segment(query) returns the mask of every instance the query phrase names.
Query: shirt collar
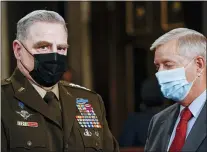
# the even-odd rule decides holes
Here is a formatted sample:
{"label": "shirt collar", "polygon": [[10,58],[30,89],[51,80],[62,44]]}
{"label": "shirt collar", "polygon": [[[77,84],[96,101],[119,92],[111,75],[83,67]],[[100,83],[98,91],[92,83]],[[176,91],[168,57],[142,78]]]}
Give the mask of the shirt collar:
{"label": "shirt collar", "polygon": [[[48,92],[39,86],[30,81],[30,82],[32,85],[40,95],[43,99],[46,94]],[[56,96],[59,101],[59,91],[58,84],[55,84],[51,90],[49,91],[52,91]]]}
{"label": "shirt collar", "polygon": [[[189,105],[189,109],[195,118],[197,118],[200,113],[202,108],[204,105],[206,101],[206,97],[207,93],[206,90],[199,96]],[[180,112],[185,108],[184,106],[180,105]]]}

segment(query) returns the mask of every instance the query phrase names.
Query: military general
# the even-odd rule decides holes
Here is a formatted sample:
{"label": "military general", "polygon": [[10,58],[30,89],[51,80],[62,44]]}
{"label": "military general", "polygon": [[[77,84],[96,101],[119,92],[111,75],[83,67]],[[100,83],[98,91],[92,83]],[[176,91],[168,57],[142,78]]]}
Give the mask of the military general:
{"label": "military general", "polygon": [[57,12],[42,10],[38,10],[30,13],[18,21],[17,26],[17,31],[16,40],[13,41],[13,50],[17,63],[17,67],[11,77],[2,81],[1,88],[1,104],[2,108],[1,119],[1,151],[4,152],[86,152],[100,151],[109,152],[115,152],[119,151],[118,144],[110,131],[105,116],[105,109],[102,99],[98,94],[83,87],[60,80],[67,67],[67,52],[68,46],[67,41],[68,35],[66,25],[64,20]]}

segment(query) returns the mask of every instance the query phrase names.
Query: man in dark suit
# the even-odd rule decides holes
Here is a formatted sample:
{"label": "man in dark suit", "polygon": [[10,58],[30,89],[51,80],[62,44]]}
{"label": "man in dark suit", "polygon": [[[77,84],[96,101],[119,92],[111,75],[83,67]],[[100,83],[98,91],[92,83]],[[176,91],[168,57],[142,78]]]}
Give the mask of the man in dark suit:
{"label": "man in dark suit", "polygon": [[151,118],[156,114],[161,111],[164,107],[164,99],[159,89],[159,86],[155,78],[153,76],[153,79],[147,79],[143,84],[141,90],[142,105],[141,110],[140,112],[130,113],[128,117],[123,126],[123,131],[122,131],[119,139],[119,143],[120,147],[144,147],[146,142],[148,128]]}
{"label": "man in dark suit", "polygon": [[105,116],[105,111],[103,102],[101,98],[98,94],[83,87],[60,80],[66,68],[67,42],[67,30],[64,19],[57,12],[42,10],[37,10],[23,17],[17,24],[17,38],[13,43],[14,54],[17,60],[17,68],[11,77],[2,81],[1,88],[1,150],[3,152],[62,152],[103,151],[119,151],[117,143],[110,131]]}
{"label": "man in dark suit", "polygon": [[161,87],[161,91],[166,98],[173,100],[175,104],[167,108],[154,116],[151,120],[148,130],[148,135],[145,147],[145,152],[166,152],[164,151],[177,152],[181,151],[190,152],[202,152],[207,151],[207,138],[206,134],[207,130],[206,89],[206,37],[196,31],[184,28],[179,28],[171,31],[158,38],[152,45],[151,50],[155,50],[155,55],[154,62],[158,70],[156,76]]}

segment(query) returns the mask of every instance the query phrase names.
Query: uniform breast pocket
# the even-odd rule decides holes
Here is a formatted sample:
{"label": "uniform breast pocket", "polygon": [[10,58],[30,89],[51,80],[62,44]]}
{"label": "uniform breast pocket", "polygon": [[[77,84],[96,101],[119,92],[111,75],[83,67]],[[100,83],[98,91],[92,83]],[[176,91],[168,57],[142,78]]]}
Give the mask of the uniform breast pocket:
{"label": "uniform breast pocket", "polygon": [[86,152],[97,151],[102,151],[102,138],[101,131],[97,129],[91,128],[79,128],[80,133],[83,140],[84,145],[85,149]]}
{"label": "uniform breast pocket", "polygon": [[39,124],[36,122],[29,122],[17,121],[16,124],[12,125],[9,132],[10,140],[10,148],[12,151],[13,152],[23,152],[28,150],[33,152],[47,152],[47,147],[48,147],[47,143],[46,132],[45,126],[44,128],[43,125]]}

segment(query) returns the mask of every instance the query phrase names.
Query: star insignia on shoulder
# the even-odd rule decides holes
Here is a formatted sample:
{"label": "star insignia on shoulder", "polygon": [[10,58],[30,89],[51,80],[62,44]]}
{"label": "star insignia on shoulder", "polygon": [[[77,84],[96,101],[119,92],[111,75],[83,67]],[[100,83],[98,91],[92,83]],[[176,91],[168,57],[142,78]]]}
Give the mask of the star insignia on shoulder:
{"label": "star insignia on shoulder", "polygon": [[91,91],[91,90],[82,86],[72,83],[70,83],[66,81],[61,81],[59,82],[63,84],[63,85],[72,87],[76,88],[80,88],[86,90]]}
{"label": "star insignia on shoulder", "polygon": [[91,90],[82,86],[76,84],[70,83],[69,82],[69,86],[79,88],[84,89],[90,91],[91,91]]}

